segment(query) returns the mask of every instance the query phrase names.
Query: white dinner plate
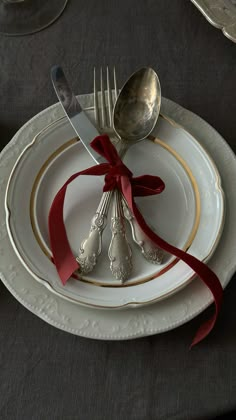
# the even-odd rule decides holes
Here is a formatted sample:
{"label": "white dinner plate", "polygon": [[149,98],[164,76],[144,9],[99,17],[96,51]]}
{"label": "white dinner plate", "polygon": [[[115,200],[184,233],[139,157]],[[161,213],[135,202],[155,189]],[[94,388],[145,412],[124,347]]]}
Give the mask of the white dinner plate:
{"label": "white dinner plate", "polygon": [[[94,339],[118,340],[131,339],[164,332],[175,328],[191,320],[213,302],[212,295],[200,279],[196,278],[177,293],[162,301],[146,306],[109,311],[109,317],[107,311],[79,305],[58,295],[47,289],[28,272],[16,256],[9,238],[6,227],[6,217],[4,203],[8,178],[17,159],[22,151],[29,142],[29,138],[33,138],[44,127],[62,116],[63,112],[60,106],[56,104],[38,114],[21,128],[0,154],[0,278],[13,296],[26,308],[41,319],[55,327],[72,334]],[[236,268],[236,217],[236,199],[235,186],[231,179],[236,179],[236,159],[234,154],[223,138],[206,122],[196,115],[173,102],[164,98],[162,98],[162,112],[179,123],[193,134],[208,151],[216,163],[221,175],[226,199],[226,215],[224,227],[219,244],[208,264],[219,278],[223,287],[227,286]],[[82,95],[79,99],[85,108],[92,105],[93,95]]]}
{"label": "white dinner plate", "polygon": [[[7,230],[13,246],[20,260],[33,277],[55,293],[76,303],[105,308],[120,308],[147,304],[167,297],[184,287],[192,278],[194,273],[183,261],[178,261],[172,256],[166,255],[164,263],[158,266],[150,264],[142,257],[138,248],[132,246],[134,268],[131,279],[123,285],[116,281],[111,275],[107,253],[111,235],[108,227],[104,233],[103,252],[94,271],[89,275],[77,280],[71,278],[63,287],[51,259],[47,222],[50,206],[57,191],[72,174],[95,164],[92,159],[75,136],[67,118],[62,118],[45,127],[35,138],[29,139],[29,143],[18,159],[11,173],[6,194]],[[161,237],[178,247],[184,249],[201,260],[207,261],[213,253],[221,235],[224,218],[224,196],[222,191],[219,173],[212,159],[194,137],[187,131],[167,117],[161,116],[153,133],[157,139],[153,142],[147,140],[132,147],[126,155],[125,162],[135,175],[148,173],[160,176],[166,184],[165,192],[157,196],[137,199],[140,208],[146,219]],[[88,233],[90,222],[100,199],[102,191],[101,179],[94,177],[82,177],[72,182],[65,199],[64,217],[69,240],[75,256],[81,242]],[[93,118],[93,111],[88,111],[90,118]],[[132,243],[131,235],[128,242]]]}

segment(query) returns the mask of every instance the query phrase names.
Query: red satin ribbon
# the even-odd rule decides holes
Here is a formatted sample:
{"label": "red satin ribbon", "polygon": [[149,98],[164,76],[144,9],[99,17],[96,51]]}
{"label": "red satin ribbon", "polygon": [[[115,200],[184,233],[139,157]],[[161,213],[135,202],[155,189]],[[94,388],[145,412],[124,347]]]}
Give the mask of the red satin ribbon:
{"label": "red satin ribbon", "polygon": [[108,163],[103,163],[89,168],[72,175],[57,193],[50,208],[48,223],[49,223],[49,233],[52,253],[54,262],[62,283],[65,284],[79,266],[71,250],[64,225],[63,214],[64,201],[67,187],[76,177],[83,175],[105,175],[105,183],[103,191],[109,191],[118,188],[124,196],[139,225],[145,234],[158,246],[167,252],[174,255],[189,265],[211,291],[214,298],[215,306],[215,311],[212,317],[200,326],[191,345],[192,346],[204,339],[214,327],[222,301],[223,291],[221,284],[218,278],[209,267],[193,256],[171,245],[161,238],[150,229],[137,207],[134,201],[134,196],[147,196],[161,193],[165,187],[163,181],[158,177],[149,175],[145,175],[138,177],[132,177],[132,173],[122,162],[115,148],[110,141],[108,135],[103,135],[96,138],[90,143],[94,150],[106,159]]}

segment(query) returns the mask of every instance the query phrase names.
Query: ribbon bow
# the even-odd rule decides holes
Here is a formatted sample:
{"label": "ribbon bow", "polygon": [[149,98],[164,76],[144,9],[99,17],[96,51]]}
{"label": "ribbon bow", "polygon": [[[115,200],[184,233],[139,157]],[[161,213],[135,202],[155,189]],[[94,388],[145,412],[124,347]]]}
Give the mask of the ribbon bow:
{"label": "ribbon bow", "polygon": [[222,300],[223,294],[223,290],[220,282],[218,278],[208,266],[193,256],[171,245],[154,233],[146,223],[142,215],[135,204],[134,196],[148,196],[158,194],[162,192],[165,186],[162,180],[158,176],[145,175],[137,177],[133,177],[132,173],[123,163],[107,135],[103,135],[96,138],[90,143],[94,150],[106,159],[108,163],[93,166],[87,169],[74,174],[69,178],[56,195],[51,206],[48,219],[51,248],[54,262],[62,283],[65,284],[79,266],[71,250],[68,240],[63,219],[63,207],[67,186],[77,177],[83,175],[105,175],[105,184],[102,191],[109,191],[118,188],[124,196],[130,208],[140,227],[153,243],[167,252],[174,255],[191,267],[211,291],[215,302],[215,311],[211,319],[202,324],[196,334],[192,343],[192,347],[208,335],[214,326],[218,315]]}

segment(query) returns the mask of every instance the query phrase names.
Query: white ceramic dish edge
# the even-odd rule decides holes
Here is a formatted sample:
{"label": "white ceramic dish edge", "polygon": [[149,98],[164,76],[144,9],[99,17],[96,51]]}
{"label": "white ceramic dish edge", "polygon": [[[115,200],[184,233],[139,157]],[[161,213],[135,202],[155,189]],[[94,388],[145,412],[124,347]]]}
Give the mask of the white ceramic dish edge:
{"label": "white ceramic dish edge", "polygon": [[[71,333],[91,338],[116,340],[127,339],[159,333],[172,329],[190,320],[204,310],[212,301],[211,295],[199,280],[193,282],[179,293],[163,303],[152,305],[147,308],[134,309],[123,311],[121,316],[113,312],[112,319],[108,320],[103,310],[95,310],[70,304],[46,291],[44,287],[33,281],[31,277],[16,259],[7,235],[5,222],[1,221],[0,228],[0,260],[4,261],[0,275],[6,286],[19,302],[42,319],[56,327]],[[236,171],[236,159],[234,154],[227,144],[216,131],[200,118],[169,100],[163,99],[163,111],[199,138],[208,149],[215,161],[223,177],[223,181],[232,176],[232,171]],[[27,135],[33,136],[37,133],[39,125],[44,126],[62,115],[59,105],[55,105],[37,115],[37,126],[30,121],[22,127],[9,144],[1,153],[0,166],[0,171],[4,173],[0,185],[1,195],[5,193],[6,182],[15,161],[24,146],[24,136],[20,139],[20,134],[27,130]],[[236,208],[236,197],[232,195],[231,204],[231,210],[224,230],[222,241],[224,246],[219,245],[214,256],[209,264],[221,279],[223,287],[227,285],[236,268],[235,260],[236,246],[236,224],[229,226],[234,221],[232,216]],[[85,105],[91,101],[91,95],[85,95],[81,98]],[[233,188],[227,183],[226,196],[232,192]],[[0,215],[2,221],[4,214],[4,209],[0,207]],[[215,141],[217,136],[219,143],[217,147]],[[21,281],[15,281],[21,277]]]}

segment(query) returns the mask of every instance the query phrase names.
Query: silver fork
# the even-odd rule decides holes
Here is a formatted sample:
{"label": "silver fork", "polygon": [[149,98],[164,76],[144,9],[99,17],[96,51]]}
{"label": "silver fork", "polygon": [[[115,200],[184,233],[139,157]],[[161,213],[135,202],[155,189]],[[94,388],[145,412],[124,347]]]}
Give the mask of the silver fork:
{"label": "silver fork", "polygon": [[[129,277],[132,269],[132,252],[126,236],[124,213],[122,203],[122,197],[119,191],[115,190],[114,192],[109,192],[103,193],[101,200],[92,221],[90,231],[88,236],[81,244],[78,255],[76,259],[80,265],[80,270],[81,274],[86,274],[93,270],[102,249],[102,235],[107,223],[107,215],[112,196],[113,195],[114,199],[112,207],[111,218],[111,227],[112,237],[108,252],[110,263],[110,268],[114,276],[119,280],[123,282]],[[112,113],[114,105],[118,95],[115,68],[113,73],[114,85],[114,98],[113,100],[110,84],[110,74],[107,66],[106,76],[107,80],[107,108],[106,105],[103,75],[103,69],[100,70],[100,87],[101,91],[100,98],[100,103],[101,107],[98,106],[99,100],[96,77],[96,69],[94,69],[94,107],[96,124],[101,132],[113,133],[112,126]]]}

